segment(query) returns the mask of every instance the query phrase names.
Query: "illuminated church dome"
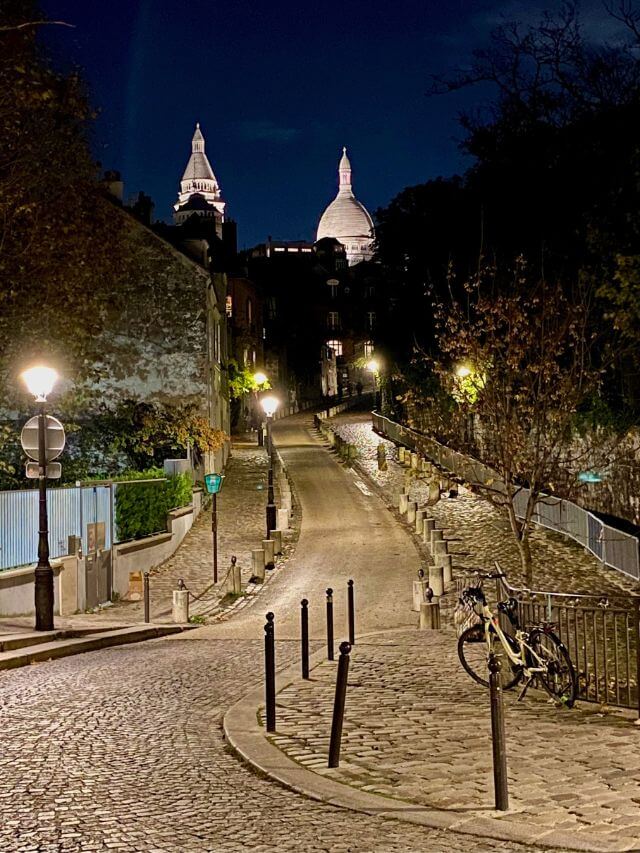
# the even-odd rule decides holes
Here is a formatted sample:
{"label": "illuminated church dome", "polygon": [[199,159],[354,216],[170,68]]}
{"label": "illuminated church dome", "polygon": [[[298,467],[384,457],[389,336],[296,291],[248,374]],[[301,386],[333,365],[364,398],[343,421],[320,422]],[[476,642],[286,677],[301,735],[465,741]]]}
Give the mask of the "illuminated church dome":
{"label": "illuminated church dome", "polygon": [[321,217],[317,232],[317,241],[330,236],[344,245],[349,265],[353,265],[361,261],[371,259],[373,252],[374,224],[366,208],[354,197],[351,180],[351,165],[346,153],[346,148],[343,148],[343,153],[339,166],[339,189],[336,197],[325,210]]}
{"label": "illuminated church dome", "polygon": [[192,152],[181,181],[177,202],[174,206],[174,222],[179,225],[196,212],[200,216],[216,217],[221,223],[224,219],[225,203],[222,199],[220,187],[205,152],[205,141],[198,122],[192,140]]}

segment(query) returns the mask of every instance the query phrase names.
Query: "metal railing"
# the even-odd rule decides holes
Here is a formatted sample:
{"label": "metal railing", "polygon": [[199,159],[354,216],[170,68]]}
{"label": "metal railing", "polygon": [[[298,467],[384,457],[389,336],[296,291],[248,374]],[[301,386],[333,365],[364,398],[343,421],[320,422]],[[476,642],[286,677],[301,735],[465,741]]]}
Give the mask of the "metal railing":
{"label": "metal railing", "polygon": [[[512,587],[504,577],[496,579],[495,588],[484,590],[492,606],[511,596],[518,602],[518,617],[523,630],[538,624],[549,624],[566,647],[578,675],[578,698],[584,701],[635,709],[640,713],[640,597],[628,595],[605,596],[537,591]],[[479,585],[478,575],[469,573],[456,579],[458,595],[465,587]],[[510,624],[504,615],[500,613],[501,625],[506,631],[510,631]]]}
{"label": "metal railing", "polygon": [[[587,510],[570,501],[549,496],[545,496],[536,502],[532,519],[534,523],[572,538],[591,553],[604,564],[640,581],[640,554],[638,538],[606,523]],[[481,462],[454,450],[427,436],[395,422],[373,411],[372,416],[373,426],[376,432],[398,444],[402,444],[427,456],[440,468],[454,477],[470,484],[491,484],[493,489],[505,489],[497,473]],[[529,490],[522,487],[514,497],[515,513],[520,517],[524,517],[529,496]]]}

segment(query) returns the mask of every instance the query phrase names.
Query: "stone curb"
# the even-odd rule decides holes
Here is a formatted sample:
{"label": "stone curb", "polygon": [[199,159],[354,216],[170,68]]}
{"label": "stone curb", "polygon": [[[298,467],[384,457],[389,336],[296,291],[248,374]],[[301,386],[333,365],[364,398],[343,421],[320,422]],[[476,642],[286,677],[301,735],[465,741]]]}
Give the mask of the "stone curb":
{"label": "stone curb", "polygon": [[[264,691],[262,687],[252,690],[230,708],[224,716],[223,727],[226,741],[237,755],[261,775],[311,799],[336,807],[384,818],[408,822],[438,830],[446,830],[461,834],[530,846],[534,844],[564,851],[585,851],[589,853],[627,853],[638,849],[638,845],[632,842],[620,844],[603,844],[592,838],[583,838],[567,831],[543,829],[530,822],[523,823],[515,819],[515,811],[501,813],[489,809],[482,814],[432,808],[363,791],[333,779],[329,769],[320,775],[296,762],[269,740],[264,726],[259,723],[259,711],[264,705]],[[299,665],[295,665],[276,674],[276,696],[288,685],[301,680]],[[310,669],[326,660],[325,648],[310,655]],[[405,627],[356,637],[360,644],[368,636],[377,636],[407,630]]]}
{"label": "stone curb", "polygon": [[150,625],[136,626],[95,633],[88,637],[66,639],[42,643],[35,647],[27,647],[17,651],[9,651],[0,653],[0,670],[4,670],[28,665],[32,663],[41,662],[114,646],[154,639],[193,629],[195,625]]}

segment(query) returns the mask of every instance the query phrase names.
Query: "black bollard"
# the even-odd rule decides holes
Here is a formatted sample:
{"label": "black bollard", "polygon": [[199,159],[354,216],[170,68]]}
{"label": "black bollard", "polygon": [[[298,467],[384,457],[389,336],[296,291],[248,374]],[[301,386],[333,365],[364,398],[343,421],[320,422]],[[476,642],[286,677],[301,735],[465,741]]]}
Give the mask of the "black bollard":
{"label": "black bollard", "polygon": [[270,733],[275,732],[276,728],[275,685],[275,654],[274,631],[274,614],[270,612],[265,615],[267,621],[264,627],[265,633],[265,688],[266,710],[266,730]]}
{"label": "black bollard", "polygon": [[503,811],[508,810],[509,806],[507,770],[503,694],[500,679],[501,663],[492,652],[489,656],[488,666],[490,673],[489,677],[490,687],[491,719],[495,804],[495,809]]}
{"label": "black bollard", "polygon": [[338,665],[332,724],[330,742],[328,768],[338,767],[339,763],[347,682],[351,645],[347,642],[342,642],[339,647],[340,653]]}
{"label": "black bollard", "polygon": [[308,599],[302,599],[301,604],[301,649],[302,679],[309,679],[309,639],[308,616]]}
{"label": "black bollard", "polygon": [[333,591],[331,587],[326,590],[326,611],[327,633],[327,646],[328,660],[333,661],[334,659],[334,637],[333,614]]}
{"label": "black bollard", "polygon": [[150,588],[149,584],[150,578],[149,572],[144,572],[143,579],[143,590],[144,612],[144,622],[149,624],[150,620]]}
{"label": "black bollard", "polygon": [[350,579],[348,582],[348,625],[349,643],[352,647],[355,643],[355,619],[354,596],[354,581]]}

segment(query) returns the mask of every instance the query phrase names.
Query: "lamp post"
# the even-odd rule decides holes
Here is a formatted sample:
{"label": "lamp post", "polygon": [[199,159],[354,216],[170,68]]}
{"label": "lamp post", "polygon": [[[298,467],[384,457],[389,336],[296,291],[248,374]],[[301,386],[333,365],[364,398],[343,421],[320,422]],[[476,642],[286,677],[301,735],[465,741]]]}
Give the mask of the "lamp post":
{"label": "lamp post", "polygon": [[205,475],[205,486],[208,493],[212,495],[212,532],[213,554],[213,576],[214,584],[218,583],[218,564],[217,531],[217,494],[221,491],[224,475],[215,473]]}
{"label": "lamp post", "polygon": [[[256,400],[253,405],[257,405],[257,391],[268,384],[268,377],[263,371],[256,371],[253,376],[253,380],[258,389],[255,391]],[[262,418],[260,418],[257,428],[257,438],[258,446],[260,447],[264,445],[264,438],[262,422]]]}
{"label": "lamp post", "polygon": [[379,400],[380,392],[379,379],[380,363],[377,359],[373,358],[366,363],[366,368],[372,373],[374,382],[374,408],[379,410],[382,402]]}
{"label": "lamp post", "polygon": [[48,523],[46,482],[47,472],[47,447],[46,436],[47,426],[46,405],[47,397],[51,392],[58,378],[57,372],[52,368],[40,365],[24,371],[21,376],[30,393],[34,395],[38,409],[38,446],[39,520],[38,562],[35,572],[35,614],[36,618],[35,631],[50,631],[54,629],[54,595],[53,572],[49,560]]}
{"label": "lamp post", "polygon": [[267,418],[267,450],[269,462],[268,475],[268,494],[266,510],[266,520],[267,538],[269,538],[272,530],[276,529],[276,508],[274,498],[273,475],[273,455],[272,432],[272,422],[273,416],[279,405],[279,400],[273,396],[268,396],[261,399],[261,404]]}

